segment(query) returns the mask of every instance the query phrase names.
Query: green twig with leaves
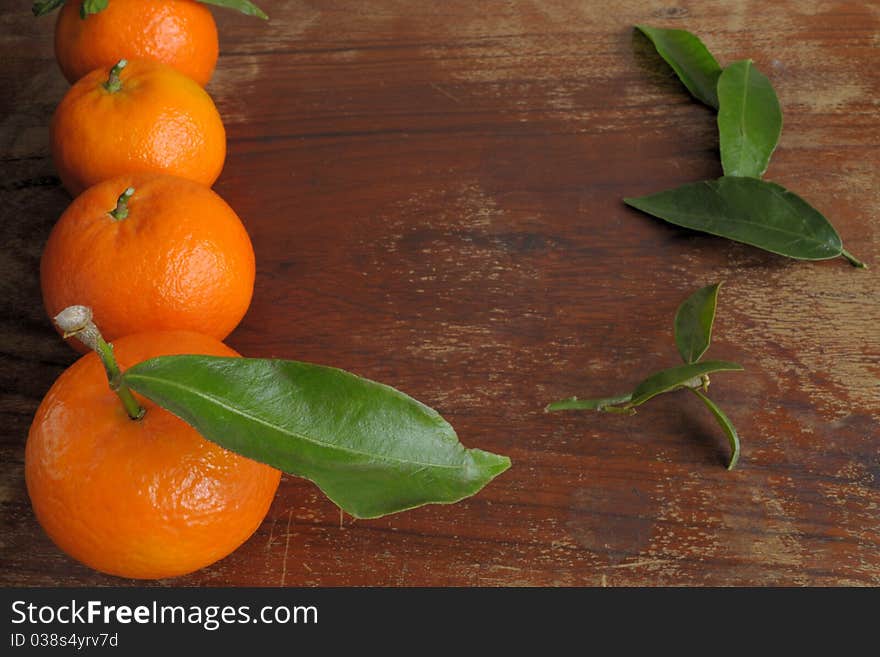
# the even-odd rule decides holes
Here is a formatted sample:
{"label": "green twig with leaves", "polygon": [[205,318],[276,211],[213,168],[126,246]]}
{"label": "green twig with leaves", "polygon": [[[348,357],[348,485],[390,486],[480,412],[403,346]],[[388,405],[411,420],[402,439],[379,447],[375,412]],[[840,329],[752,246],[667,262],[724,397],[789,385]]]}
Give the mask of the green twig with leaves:
{"label": "green twig with leaves", "polygon": [[684,30],[654,28],[639,24],[635,28],[649,38],[657,51],[696,99],[717,111],[720,156],[724,175],[716,180],[687,184],[678,188],[644,196],[623,199],[627,205],[672,224],[737,241],[780,255],[799,260],[821,260],[842,257],[856,267],[866,268],[865,264],[846,250],[839,235],[829,220],[802,198],[777,184],[761,180],[778,143],[782,128],[782,114],[777,96],[768,78],[758,71],[751,60],[740,60],[722,68],[698,37]]}
{"label": "green twig with leaves", "polygon": [[547,412],[570,410],[592,410],[611,413],[634,414],[638,406],[658,395],[682,389],[692,392],[707,406],[724,431],[729,441],[731,454],[727,469],[733,469],[737,463],[740,455],[740,443],[738,435],[732,423],[724,413],[707,395],[710,374],[723,371],[739,371],[743,369],[739,364],[725,361],[700,361],[710,345],[720,283],[699,289],[681,304],[675,316],[674,331],[676,345],[685,364],[660,371],[649,376],[636,386],[632,393],[613,397],[589,399],[570,398],[551,403],[545,408]]}

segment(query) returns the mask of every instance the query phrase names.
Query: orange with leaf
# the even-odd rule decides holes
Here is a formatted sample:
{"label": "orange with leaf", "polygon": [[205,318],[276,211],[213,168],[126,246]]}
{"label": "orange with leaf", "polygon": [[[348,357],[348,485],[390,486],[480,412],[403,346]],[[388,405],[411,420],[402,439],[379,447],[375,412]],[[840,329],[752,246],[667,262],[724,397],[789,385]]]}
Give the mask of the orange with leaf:
{"label": "orange with leaf", "polygon": [[[55,51],[59,66],[69,82],[73,83],[96,68],[108,68],[121,59],[149,59],[171,65],[203,86],[211,79],[218,57],[218,32],[213,16],[204,3],[190,0],[41,0],[34,4],[33,11],[39,16],[61,7],[55,27]],[[205,0],[209,4],[217,4],[266,19],[266,15],[255,5],[247,0],[216,2]]]}
{"label": "orange with leaf", "polygon": [[184,331],[138,333],[109,344],[104,341],[87,307],[71,306],[54,318],[66,337],[75,337],[93,350],[63,373],[41,403],[30,430],[25,455],[26,481],[36,515],[52,539],[71,556],[99,570],[126,577],[153,578],[176,576],[214,562],[245,541],[262,519],[278,483],[278,469],[313,480],[330,499],[354,517],[373,518],[431,503],[452,503],[474,494],[511,465],[508,458],[462,446],[451,426],[437,412],[394,389],[338,369],[279,359],[241,358],[212,338]]}
{"label": "orange with leaf", "polygon": [[[186,331],[150,332],[127,336],[109,347],[95,331],[86,340],[99,351],[81,357],[55,382],[38,409],[28,437],[25,458],[26,484],[36,516],[48,535],[65,552],[98,571],[129,578],[166,578],[191,572],[225,557],[250,537],[266,515],[280,480],[280,471],[230,452],[202,438],[194,428],[150,401],[136,398],[125,388],[122,404],[108,385],[107,373],[118,386],[119,366],[125,367],[155,356],[184,353],[234,357],[238,354],[213,338]],[[61,324],[81,336],[90,321],[86,310],[76,309],[60,319]]]}

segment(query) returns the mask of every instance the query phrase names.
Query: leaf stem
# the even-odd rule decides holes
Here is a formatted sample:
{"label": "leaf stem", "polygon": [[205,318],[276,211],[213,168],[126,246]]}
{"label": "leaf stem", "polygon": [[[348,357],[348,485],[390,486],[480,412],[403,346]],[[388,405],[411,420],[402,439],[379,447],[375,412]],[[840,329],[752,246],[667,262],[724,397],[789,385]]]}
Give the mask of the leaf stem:
{"label": "leaf stem", "polygon": [[566,410],[594,410],[597,408],[589,402],[591,400],[580,400],[576,397],[572,397],[550,403],[545,408],[545,412],[552,412]]}
{"label": "leaf stem", "polygon": [[128,63],[126,59],[121,59],[118,63],[111,68],[107,82],[103,85],[106,90],[111,93],[117,93],[122,87],[120,76],[121,71],[126,67]]}
{"label": "leaf stem", "polygon": [[619,406],[607,405],[609,406],[603,406],[596,409],[601,412],[611,413],[625,415],[635,415],[637,412],[634,406],[627,404]]}
{"label": "leaf stem", "polygon": [[116,222],[127,218],[129,213],[128,202],[130,198],[134,193],[134,187],[128,187],[118,198],[116,208],[108,213]]}
{"label": "leaf stem", "polygon": [[841,255],[847,260],[855,267],[865,269],[869,268],[865,263],[855,257],[845,249],[841,248]]}
{"label": "leaf stem", "polygon": [[631,401],[632,394],[621,395],[621,396],[597,399],[580,399],[573,397],[550,403],[545,408],[545,412],[551,412],[567,410],[594,410],[606,412],[611,412],[630,413],[634,412],[628,407],[618,407],[619,404],[626,404]]}
{"label": "leaf stem", "polygon": [[109,387],[117,394],[130,418],[134,420],[139,420],[144,416],[145,410],[137,401],[129,388],[122,380],[122,373],[114,356],[112,345],[104,340],[92,319],[92,310],[85,306],[69,306],[63,310],[53,319],[63,332],[64,338],[75,337],[88,347],[96,352],[104,367],[108,378]]}

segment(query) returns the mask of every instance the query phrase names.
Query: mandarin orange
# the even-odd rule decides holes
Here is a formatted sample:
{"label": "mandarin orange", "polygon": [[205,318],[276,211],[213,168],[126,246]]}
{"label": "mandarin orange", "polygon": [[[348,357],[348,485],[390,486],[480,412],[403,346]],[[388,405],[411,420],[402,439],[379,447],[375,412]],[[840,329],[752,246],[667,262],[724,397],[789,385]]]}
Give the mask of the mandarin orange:
{"label": "mandarin orange", "polygon": [[129,62],[123,60],[111,69],[103,68],[92,71],[71,87],[55,111],[50,128],[51,149],[56,168],[65,187],[74,196],[98,182],[124,174],[152,172],[169,173],[211,186],[222,171],[226,153],[225,129],[211,97],[195,82],[170,66],[150,61],[136,60]]}
{"label": "mandarin orange", "polygon": [[96,68],[109,68],[121,59],[149,59],[171,65],[203,86],[211,79],[218,57],[218,36],[216,24],[210,10],[202,4],[193,0],[112,0],[99,12],[81,17],[82,0],[67,0],[59,13],[55,28],[55,52],[60,68],[69,82],[73,83]]}
{"label": "mandarin orange", "polygon": [[44,306],[51,317],[69,305],[81,303],[91,306],[107,340],[146,330],[188,329],[223,339],[237,326],[249,307],[254,286],[255,260],[250,238],[237,215],[221,197],[204,185],[174,176],[142,174],[113,178],[92,187],[73,201],[53,228],[43,253],[40,268]]}

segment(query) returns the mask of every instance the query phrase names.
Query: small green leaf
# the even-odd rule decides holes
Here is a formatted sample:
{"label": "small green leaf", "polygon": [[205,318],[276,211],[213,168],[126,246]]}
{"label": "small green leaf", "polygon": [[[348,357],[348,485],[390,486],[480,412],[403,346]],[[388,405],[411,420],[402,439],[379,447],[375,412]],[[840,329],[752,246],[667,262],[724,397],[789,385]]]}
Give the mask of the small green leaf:
{"label": "small green leaf", "polygon": [[704,375],[720,371],[741,371],[743,367],[735,363],[723,361],[705,361],[700,363],[687,364],[660,371],[644,379],[633,391],[630,406],[637,406],[660,394],[683,387],[693,388],[692,383]]}
{"label": "small green leaf", "polygon": [[508,458],[476,449],[466,449],[459,441],[454,430],[436,411],[392,388],[337,369],[293,361],[184,355],[156,357],[129,368],[122,376],[128,386],[191,424],[205,437],[235,452],[315,482],[336,505],[357,518],[373,518],[431,503],[452,503],[474,494],[511,465]]}
{"label": "small green leaf", "polygon": [[615,397],[592,399],[580,399],[573,397],[548,404],[544,411],[551,412],[566,410],[593,410],[609,412],[631,412],[628,408],[620,408],[619,405],[628,403],[631,399],[632,395],[628,394]]}
{"label": "small green leaf", "polygon": [[234,9],[246,15],[254,16],[265,20],[269,18],[259,7],[249,0],[198,0],[205,4],[209,4],[221,7]]}
{"label": "small green leaf", "polygon": [[64,4],[65,0],[37,0],[32,6],[33,15],[38,17],[56,10]]}
{"label": "small green leaf", "polygon": [[771,156],[777,145],[782,129],[782,115],[777,96],[769,80],[753,66],[751,60],[737,61],[726,67],[719,78],[717,87],[719,103],[717,122],[719,127],[720,147],[723,171],[726,176],[761,177],[766,170]]}
{"label": "small green leaf", "polygon": [[843,256],[856,266],[865,266],[843,249],[841,239],[832,225],[825,217],[800,197],[777,184],[752,178],[736,177],[723,177],[716,180],[687,184],[677,188],[641,197],[624,199],[625,204],[676,225],[745,243],[781,255],[802,260],[820,260]]}
{"label": "small green leaf", "polygon": [[710,344],[716,309],[718,291],[721,284],[719,283],[698,289],[680,305],[675,316],[674,325],[674,333],[676,345],[685,363],[696,363],[706,351]]}
{"label": "small green leaf", "polygon": [[635,27],[651,40],[657,51],[676,73],[681,81],[695,98],[709,106],[717,109],[719,105],[717,90],[717,83],[722,71],[718,63],[699,38],[687,31],[675,29],[662,29],[641,25]]}
{"label": "small green leaf", "polygon": [[86,19],[88,15],[96,14],[107,8],[108,0],[84,0],[80,7],[80,16],[82,19]]}
{"label": "small green leaf", "polygon": [[740,453],[740,443],[738,435],[731,421],[714,402],[698,389],[688,388],[702,400],[712,413],[727,435],[730,444],[731,454],[727,469],[732,470],[736,465],[739,459]]}

